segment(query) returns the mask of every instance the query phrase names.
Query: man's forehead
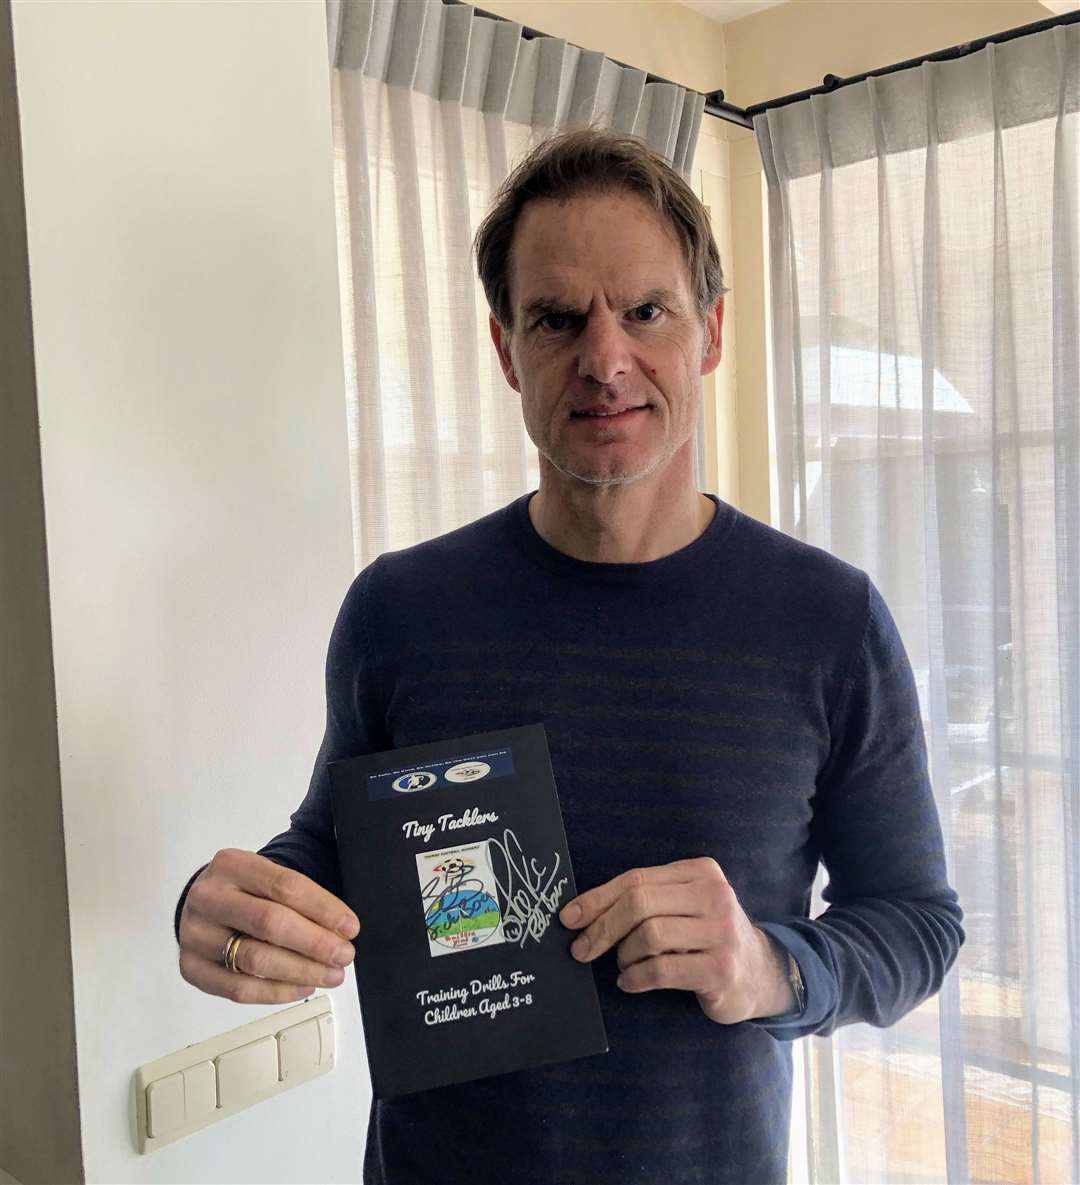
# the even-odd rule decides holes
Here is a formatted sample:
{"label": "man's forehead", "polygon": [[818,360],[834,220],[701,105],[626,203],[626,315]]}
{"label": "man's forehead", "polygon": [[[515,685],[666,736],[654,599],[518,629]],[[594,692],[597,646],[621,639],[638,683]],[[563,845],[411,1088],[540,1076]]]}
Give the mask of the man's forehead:
{"label": "man's forehead", "polygon": [[606,276],[589,274],[579,269],[562,269],[549,266],[535,272],[527,271],[516,274],[517,304],[522,309],[562,306],[585,310],[598,298],[613,307],[626,307],[649,300],[680,305],[686,302],[689,295],[675,268],[652,267],[624,263]]}
{"label": "man's forehead", "polygon": [[690,279],[684,254],[673,228],[640,194],[619,192],[576,197],[562,203],[544,199],[525,204],[514,235],[508,263],[514,304],[518,307],[544,299],[587,303],[594,299],[598,286],[612,304],[632,301],[651,291],[682,292],[687,299]]}
{"label": "man's forehead", "polygon": [[683,304],[690,300],[687,269],[681,255],[646,258],[629,258],[624,254],[614,254],[606,261],[597,261],[595,257],[577,264],[548,261],[530,266],[530,260],[511,267],[513,299],[520,309],[546,302],[581,308],[587,307],[598,297],[614,307],[625,307],[649,299]]}

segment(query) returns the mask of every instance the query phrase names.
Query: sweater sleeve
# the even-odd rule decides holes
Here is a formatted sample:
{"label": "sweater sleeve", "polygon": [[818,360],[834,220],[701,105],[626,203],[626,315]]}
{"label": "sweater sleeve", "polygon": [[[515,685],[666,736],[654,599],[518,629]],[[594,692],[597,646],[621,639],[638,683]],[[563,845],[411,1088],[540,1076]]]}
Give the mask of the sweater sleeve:
{"label": "sweater sleeve", "polygon": [[[259,849],[257,853],[307,876],[335,895],[341,896],[341,883],[331,805],[328,764],[333,761],[391,747],[385,732],[385,717],[379,701],[376,662],[367,621],[367,594],[375,563],[356,576],[340,608],[330,637],[325,670],[326,702],[326,726],[305,797],[290,819],[290,826]],[[202,868],[184,886],[174,914],[174,931],[179,942],[179,924],[186,896]]]}
{"label": "sweater sleeve", "polygon": [[868,611],[864,632],[830,719],[831,751],[818,775],[811,828],[829,878],[821,896],[829,906],[818,918],[779,918],[755,923],[789,951],[799,965],[806,989],[804,1009],[750,1022],[780,1040],[831,1033],[840,1026],[860,1021],[887,1028],[939,990],[965,939],[957,893],[949,886],[941,827],[928,772],[926,747],[914,675],[894,621],[879,591],[868,578]]}

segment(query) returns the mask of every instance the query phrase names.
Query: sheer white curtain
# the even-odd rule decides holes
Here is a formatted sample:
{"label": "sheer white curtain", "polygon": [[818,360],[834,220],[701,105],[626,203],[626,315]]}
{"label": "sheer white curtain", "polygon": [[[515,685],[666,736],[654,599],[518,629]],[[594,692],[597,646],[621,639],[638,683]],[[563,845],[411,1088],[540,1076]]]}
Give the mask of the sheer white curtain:
{"label": "sheer white curtain", "polygon": [[1080,403],[1078,384],[1080,254],[1080,26],[1074,24],[992,46],[957,61],[926,64],[769,112],[754,120],[768,180],[775,435],[780,527],[869,571],[894,612],[919,682],[934,784],[968,939],[942,991],[890,1031],[854,1026],[802,1043],[810,1181],[1073,1182],[1080,1180]]}
{"label": "sheer white curtain", "polygon": [[523,430],[518,397],[505,385],[487,332],[488,311],[470,254],[472,236],[503,179],[524,150],[556,128],[590,122],[640,136],[684,173],[689,172],[705,98],[670,84],[647,83],[646,75],[555,38],[523,38],[521,25],[476,16],[473,8],[434,0],[328,0],[340,260],[356,560],[359,568],[385,550],[403,547],[454,528],[504,504],[537,484],[536,452]]}

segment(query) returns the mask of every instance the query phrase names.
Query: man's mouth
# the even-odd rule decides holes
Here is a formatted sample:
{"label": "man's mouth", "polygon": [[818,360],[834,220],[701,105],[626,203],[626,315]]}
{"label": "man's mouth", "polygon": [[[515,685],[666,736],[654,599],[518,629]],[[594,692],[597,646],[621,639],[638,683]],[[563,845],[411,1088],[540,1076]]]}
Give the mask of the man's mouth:
{"label": "man's mouth", "polygon": [[612,418],[626,415],[633,412],[647,409],[648,404],[642,405],[630,405],[619,407],[602,406],[571,411],[571,418]]}

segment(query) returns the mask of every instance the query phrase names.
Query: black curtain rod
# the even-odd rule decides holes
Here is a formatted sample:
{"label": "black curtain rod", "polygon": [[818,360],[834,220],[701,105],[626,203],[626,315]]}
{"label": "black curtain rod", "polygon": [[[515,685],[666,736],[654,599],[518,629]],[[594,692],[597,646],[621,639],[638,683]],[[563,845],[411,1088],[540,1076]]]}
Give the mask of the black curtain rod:
{"label": "black curtain rod", "polygon": [[[767,110],[806,100],[814,95],[830,93],[842,87],[859,83],[870,77],[877,77],[916,67],[927,61],[943,61],[956,59],[981,50],[989,43],[1000,43],[1055,27],[1080,21],[1080,9],[991,35],[847,78],[826,73],[820,86],[742,108],[727,102],[723,90],[710,91],[705,97],[705,113],[749,129],[753,128],[753,117]],[[522,26],[522,36],[529,39],[548,35],[532,28]],[[480,8],[474,8],[477,15],[500,21],[508,19]],[[648,72],[646,81],[671,84],[670,80]],[[615,59],[608,59],[621,67],[637,69]],[[468,3],[468,0],[443,0],[447,3]]]}
{"label": "black curtain rod", "polygon": [[[925,62],[954,60],[983,49],[987,44],[1000,43],[1055,27],[1080,21],[1080,9],[994,34],[891,65],[846,78],[830,74],[825,75],[821,86],[784,96],[744,108],[738,108],[724,102],[724,91],[715,91],[706,96],[705,112],[751,127],[753,117],[768,110],[805,100],[814,95],[830,93],[842,87],[862,82],[871,77],[878,77],[919,66]],[[742,116],[733,120],[732,115]]]}

